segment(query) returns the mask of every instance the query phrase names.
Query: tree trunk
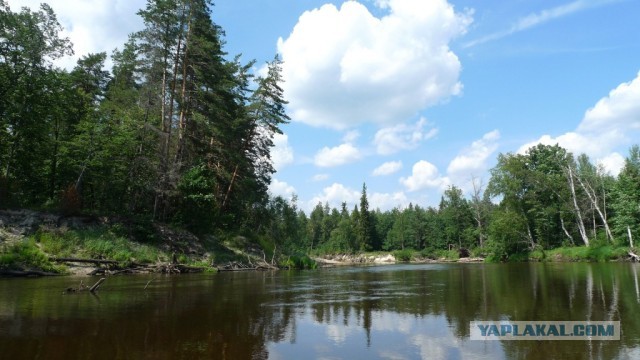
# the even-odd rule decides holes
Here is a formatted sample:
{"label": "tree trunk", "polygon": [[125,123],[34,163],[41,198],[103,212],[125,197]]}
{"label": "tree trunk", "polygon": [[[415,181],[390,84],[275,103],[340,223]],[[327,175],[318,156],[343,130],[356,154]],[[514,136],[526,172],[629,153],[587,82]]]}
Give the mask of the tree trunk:
{"label": "tree trunk", "polygon": [[583,183],[579,176],[576,176],[579,183],[587,195],[592,205],[599,215],[603,224],[605,228],[606,234],[609,241],[613,241],[613,237],[610,229],[605,215],[600,208],[599,204],[598,206],[597,196],[595,192],[592,187]]}
{"label": "tree trunk", "polygon": [[563,220],[562,216],[560,217],[561,225],[562,229],[568,238],[569,238],[572,245],[575,245],[574,239],[573,238],[567,230],[565,226],[564,220]]}
{"label": "tree trunk", "polygon": [[225,209],[227,205],[228,200],[233,186],[238,173],[238,165],[236,165],[232,178],[224,198],[222,206],[222,209]]}
{"label": "tree trunk", "polygon": [[49,189],[49,196],[52,200],[55,195],[55,186],[57,179],[58,152],[58,131],[56,130],[55,132],[54,145],[50,168]]}
{"label": "tree trunk", "polygon": [[164,197],[164,193],[167,186],[167,181],[168,163],[166,155],[168,150],[167,145],[169,143],[170,133],[170,126],[166,119],[166,91],[167,71],[168,59],[166,53],[163,58],[163,67],[161,97],[161,111],[162,133],[166,137],[163,143],[161,138],[160,169],[158,189],[156,189],[156,195],[154,201],[154,206],[153,217],[156,218],[158,210],[158,206],[163,205],[160,198]]}
{"label": "tree trunk", "polygon": [[480,195],[483,186],[481,181],[479,185],[476,184],[476,179],[474,176],[472,179],[473,192],[472,201],[472,205],[474,209],[474,218],[477,224],[478,234],[479,247],[483,249],[484,239],[484,232],[482,218],[482,200]]}
{"label": "tree trunk", "polygon": [[580,209],[578,205],[575,191],[575,187],[573,179],[573,171],[569,165],[568,170],[568,178],[569,186],[571,191],[574,208],[578,219],[578,226],[581,237],[586,246],[589,246],[589,240],[586,234],[586,231]]}
{"label": "tree trunk", "polygon": [[171,131],[173,123],[174,104],[176,92],[177,82],[177,76],[179,68],[180,60],[180,56],[182,45],[183,35],[182,30],[184,26],[184,15],[186,4],[184,1],[182,7],[182,12],[179,25],[180,30],[180,34],[178,36],[178,40],[174,57],[173,72],[171,83],[171,88],[169,96],[169,103],[168,120],[169,124],[168,129],[168,134],[165,145],[165,155],[167,163],[169,163],[170,153],[170,145]]}
{"label": "tree trunk", "polygon": [[535,249],[535,245],[536,245],[532,234],[531,229],[527,221],[527,233],[529,240],[530,244],[530,248],[531,250]]}
{"label": "tree trunk", "polygon": [[190,7],[189,19],[187,25],[187,30],[182,65],[183,74],[181,92],[181,100],[182,106],[180,110],[178,134],[178,144],[174,162],[176,167],[179,167],[182,160],[182,153],[184,150],[185,144],[186,120],[187,122],[186,113],[187,109],[186,92],[187,79],[188,57],[188,53],[190,41],[192,17],[192,10]]}

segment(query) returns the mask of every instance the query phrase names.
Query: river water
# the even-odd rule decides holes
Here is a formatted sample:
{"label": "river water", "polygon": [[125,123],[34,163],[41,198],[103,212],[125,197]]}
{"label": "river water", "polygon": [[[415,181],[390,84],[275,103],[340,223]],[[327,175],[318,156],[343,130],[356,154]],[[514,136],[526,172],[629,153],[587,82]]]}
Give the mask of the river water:
{"label": "river water", "polygon": [[[96,296],[89,293],[63,295],[64,288],[77,286],[81,280],[92,283],[95,278],[0,279],[0,359],[381,359],[640,359],[640,266],[628,263],[526,263],[522,264],[436,264],[338,268],[309,271],[247,272],[173,276],[125,276],[108,278]],[[485,320],[542,321],[620,321],[622,330],[620,341],[479,341],[469,339],[469,322]]]}

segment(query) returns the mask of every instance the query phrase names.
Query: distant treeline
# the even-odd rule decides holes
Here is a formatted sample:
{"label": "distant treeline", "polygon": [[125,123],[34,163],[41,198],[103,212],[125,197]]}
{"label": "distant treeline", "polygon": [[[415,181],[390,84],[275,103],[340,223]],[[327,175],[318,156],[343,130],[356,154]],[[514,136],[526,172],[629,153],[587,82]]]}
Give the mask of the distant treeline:
{"label": "distant treeline", "polygon": [[633,146],[622,170],[617,178],[610,175],[600,166],[594,166],[586,155],[575,157],[560,146],[536,145],[523,154],[499,154],[497,165],[491,171],[491,177],[486,187],[477,179],[473,181],[473,190],[468,197],[455,184],[445,190],[438,207],[423,208],[415,204],[385,212],[369,210],[366,189],[364,185],[359,205],[350,210],[344,202],[339,210],[319,203],[308,216],[293,205],[280,198],[273,199],[269,205],[269,213],[274,220],[267,234],[292,249],[315,249],[321,252],[347,252],[413,249],[429,252],[463,248],[500,260],[506,260],[509,255],[573,245],[598,246],[602,245],[629,246],[633,238],[640,242],[640,147]]}

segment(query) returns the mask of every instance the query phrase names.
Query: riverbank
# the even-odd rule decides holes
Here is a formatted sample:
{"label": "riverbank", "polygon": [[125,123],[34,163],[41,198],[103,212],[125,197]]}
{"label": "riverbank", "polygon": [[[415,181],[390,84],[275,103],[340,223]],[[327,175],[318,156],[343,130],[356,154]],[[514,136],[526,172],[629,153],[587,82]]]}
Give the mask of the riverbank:
{"label": "riverbank", "polygon": [[243,248],[236,247],[248,243],[240,237],[229,239],[219,239],[212,235],[199,237],[183,229],[145,219],[126,219],[117,217],[67,216],[30,210],[0,210],[0,275],[12,276],[65,275],[105,275],[127,273],[164,273],[207,272],[251,267],[256,268],[273,268],[272,264],[268,263],[261,248],[247,245]]}
{"label": "riverbank", "polygon": [[413,263],[417,264],[426,263],[477,263],[484,262],[485,258],[477,257],[449,258],[445,257],[437,257],[432,258],[420,256],[412,257],[408,260],[404,260],[396,255],[392,252],[384,252],[380,253],[346,254],[330,254],[312,257],[321,267],[340,266],[367,265],[379,265],[403,263]]}
{"label": "riverbank", "polygon": [[426,250],[418,251],[409,249],[384,252],[349,254],[326,254],[320,253],[288,255],[280,253],[274,255],[275,249],[262,248],[257,241],[241,236],[224,234],[197,236],[183,229],[141,218],[127,219],[117,217],[67,216],[29,210],[0,210],[0,275],[17,276],[35,276],[55,274],[94,275],[108,275],[128,273],[168,273],[234,271],[285,268],[311,268],[331,266],[408,263],[499,262],[580,262],[637,261],[637,250],[626,247],[617,247],[609,243],[594,243],[591,247],[577,246],[546,250],[540,249],[499,258],[488,253],[486,249],[458,250]]}

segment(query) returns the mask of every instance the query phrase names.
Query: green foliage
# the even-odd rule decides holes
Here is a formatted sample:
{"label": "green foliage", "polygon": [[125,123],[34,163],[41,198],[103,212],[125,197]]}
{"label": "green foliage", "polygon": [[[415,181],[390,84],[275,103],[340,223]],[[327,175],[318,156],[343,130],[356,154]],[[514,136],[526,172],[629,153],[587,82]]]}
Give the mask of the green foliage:
{"label": "green foliage", "polygon": [[528,260],[531,261],[543,261],[546,259],[546,255],[547,255],[543,248],[541,246],[537,246],[536,248],[528,253]]}
{"label": "green foliage", "polygon": [[168,260],[170,256],[151,245],[139,243],[117,234],[122,230],[111,231],[113,229],[103,228],[88,230],[77,230],[57,231],[53,232],[47,231],[39,231],[32,237],[34,242],[39,243],[43,251],[53,256],[62,257],[81,257],[116,260],[122,262],[154,263],[159,260]]}
{"label": "green foliage", "polygon": [[473,233],[468,230],[473,230],[473,216],[468,202],[464,197],[461,189],[451,185],[444,193],[440,203],[439,212],[443,230],[444,240],[448,245],[456,245],[461,248],[466,248],[471,246],[475,241]]}
{"label": "green foliage", "polygon": [[359,216],[356,217],[354,222],[355,232],[356,249],[360,251],[372,251],[375,244],[374,223],[371,212],[369,211],[369,207],[366,184],[363,184],[360,202]]}
{"label": "green foliage", "polygon": [[79,236],[75,231],[45,231],[39,230],[33,237],[34,241],[40,244],[43,251],[53,256],[62,257],[66,257],[74,255],[81,243]]}
{"label": "green foliage", "polygon": [[437,250],[433,253],[437,259],[454,260],[458,260],[459,258],[459,254],[458,250],[454,249],[450,250]]}
{"label": "green foliage", "polygon": [[276,245],[268,238],[263,236],[258,238],[258,244],[260,247],[264,252],[264,257],[267,258],[267,257],[271,258],[276,250]]}
{"label": "green foliage", "polygon": [[316,269],[318,265],[315,261],[308,256],[303,254],[296,254],[288,256],[285,260],[280,263],[280,267],[284,268],[293,269]]}
{"label": "green foliage", "polygon": [[470,257],[475,258],[486,258],[488,255],[489,257],[489,252],[487,248],[485,247],[475,247],[470,250]]}
{"label": "green foliage", "polygon": [[200,164],[193,167],[185,172],[178,186],[182,199],[177,217],[179,222],[183,224],[190,230],[200,234],[203,234],[211,231],[215,222],[215,199],[212,190],[215,185],[213,181],[213,175],[209,168],[204,164]]}
{"label": "green foliage", "polygon": [[621,172],[618,177],[618,181],[615,183],[613,191],[613,202],[612,207],[615,211],[614,226],[614,231],[620,243],[629,245],[629,231],[634,240],[640,242],[640,146],[636,145],[630,149],[630,153]]}
{"label": "green foliage", "polygon": [[47,255],[43,253],[33,240],[26,241],[22,241],[7,247],[3,247],[0,253],[0,268],[16,270],[29,269],[39,269],[46,272],[60,273],[64,272],[64,267],[58,266],[50,262]]}
{"label": "green foliage", "polygon": [[561,247],[547,251],[547,258],[551,260],[560,261],[584,261],[595,262],[614,261],[626,258],[628,249],[624,247],[615,247],[611,245],[602,245],[598,246],[592,246],[588,247],[584,246],[572,247]]}
{"label": "green foliage", "polygon": [[414,250],[409,249],[406,249],[402,250],[396,250],[392,252],[393,255],[396,259],[396,261],[403,262],[408,262],[412,260],[414,256]]}
{"label": "green foliage", "polygon": [[523,252],[529,248],[529,244],[527,238],[527,233],[523,233],[523,229],[526,229],[526,220],[522,214],[508,210],[500,209],[494,212],[489,228],[489,237],[486,246],[490,254],[491,261],[504,261],[512,254]]}

